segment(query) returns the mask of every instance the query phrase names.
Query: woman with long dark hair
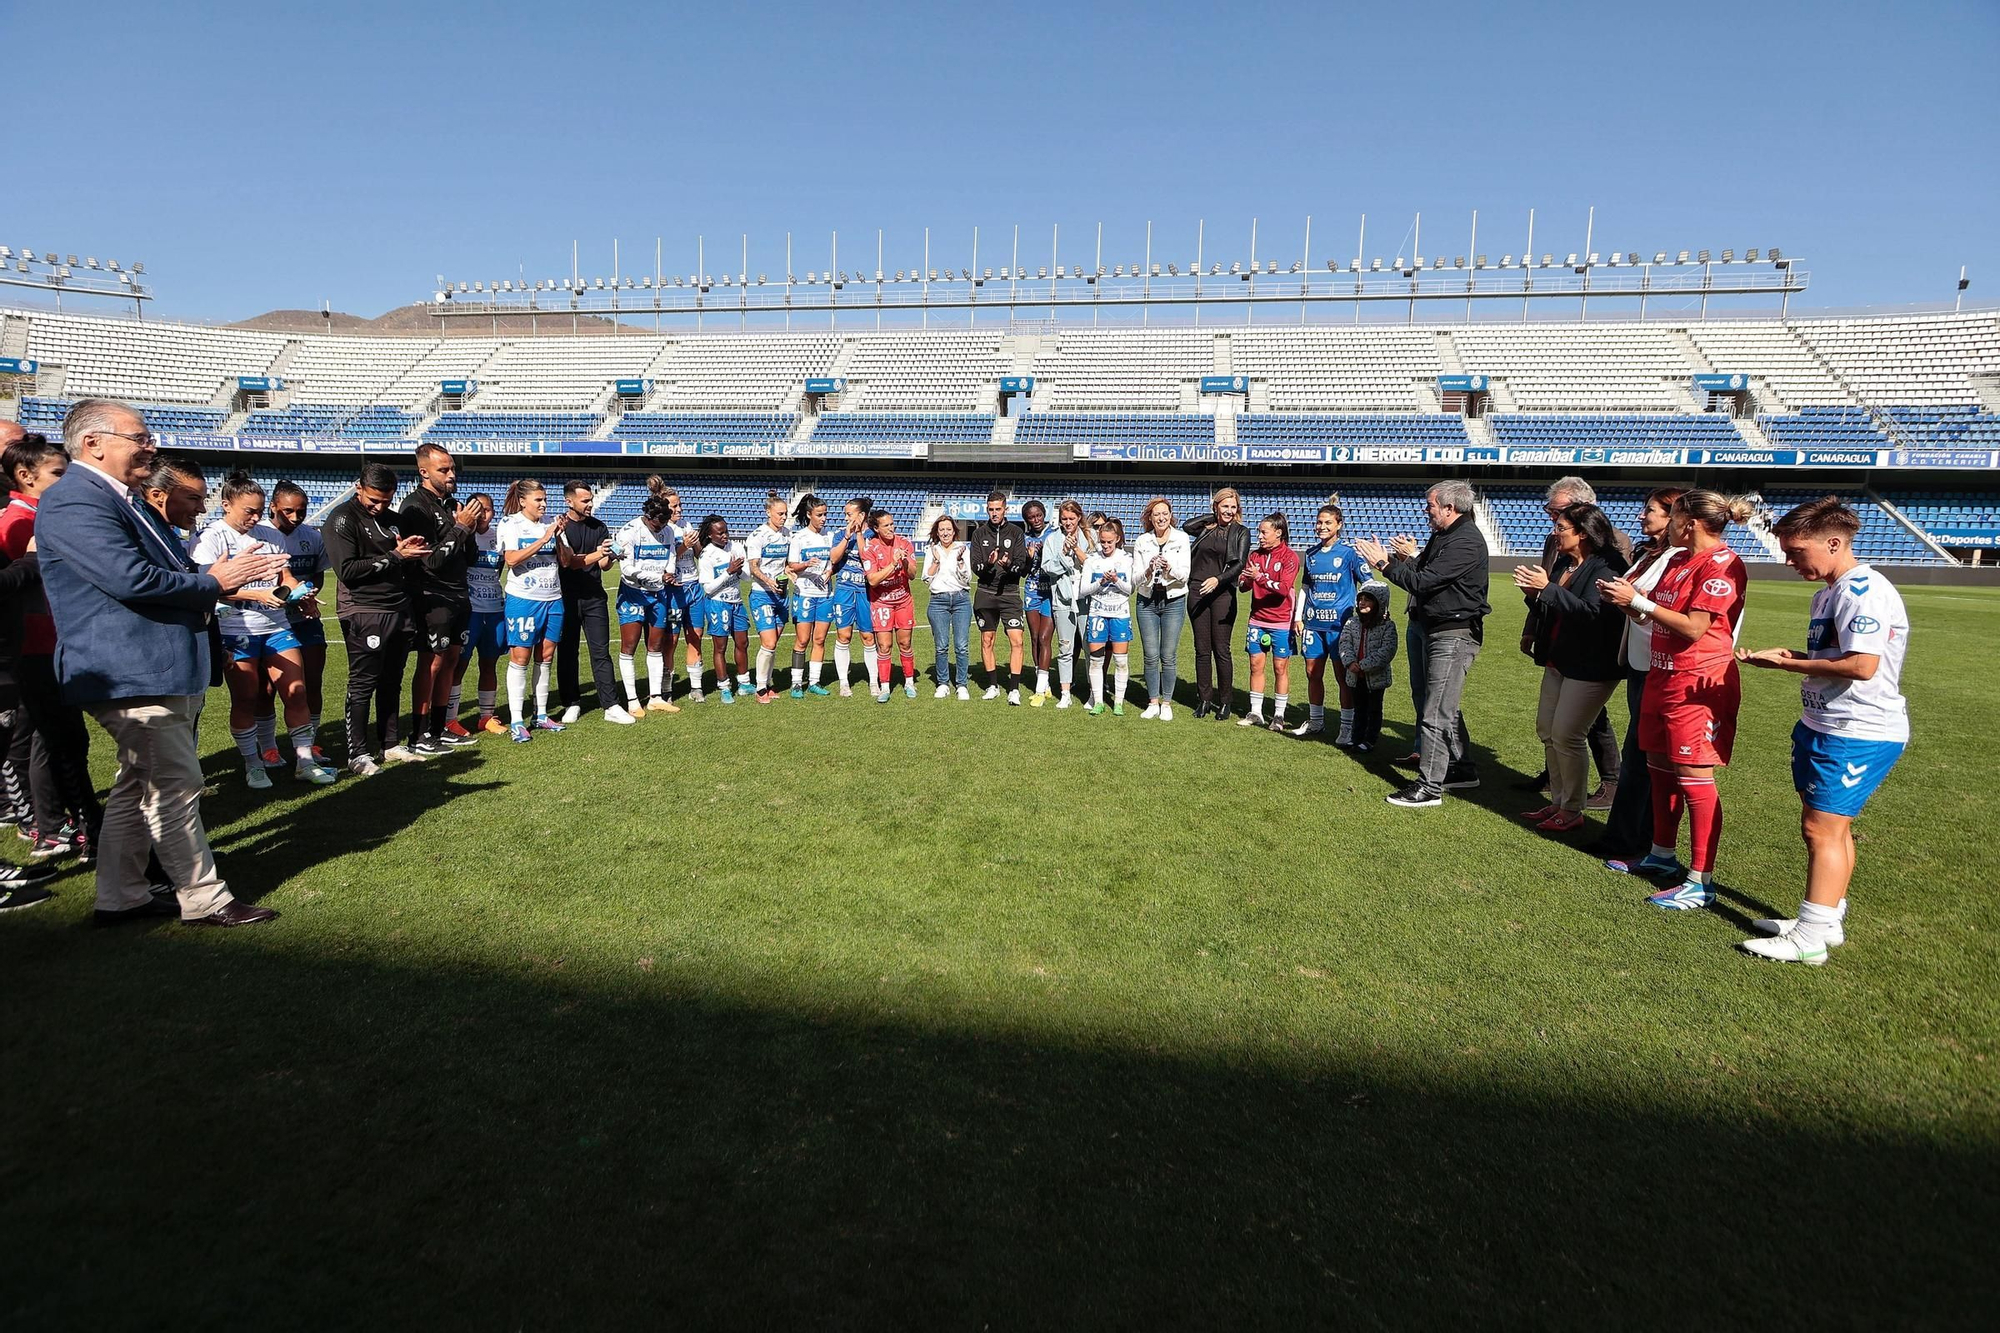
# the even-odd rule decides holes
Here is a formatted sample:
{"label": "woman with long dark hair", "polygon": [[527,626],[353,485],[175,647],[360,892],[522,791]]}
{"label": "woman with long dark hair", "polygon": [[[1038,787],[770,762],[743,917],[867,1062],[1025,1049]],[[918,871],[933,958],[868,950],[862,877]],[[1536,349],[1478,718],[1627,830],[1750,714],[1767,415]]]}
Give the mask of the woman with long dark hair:
{"label": "woman with long dark hair", "polygon": [[1536,723],[1550,779],[1550,804],[1522,816],[1544,833],[1567,833],[1584,825],[1590,759],[1587,735],[1622,674],[1618,653],[1625,617],[1598,592],[1598,582],[1622,576],[1627,568],[1609,519],[1595,503],[1579,503],[1558,510],[1553,523],[1557,554],[1551,567],[1527,563],[1513,570],[1514,583],[1533,599],[1534,659],[1544,664]]}
{"label": "woman with long dark hair", "polygon": [[[1638,740],[1638,724],[1651,662],[1651,629],[1623,618],[1620,648],[1628,712],[1614,799],[1606,819],[1604,833],[1590,851],[1603,859],[1637,860],[1650,843],[1650,782],[1646,758]],[[1669,486],[1652,490],[1645,499],[1640,519],[1640,540],[1634,545],[1632,565],[1625,576],[1641,594],[1649,594],[1659,581],[1676,549],[1666,540],[1672,505],[1685,492],[1683,487]]]}

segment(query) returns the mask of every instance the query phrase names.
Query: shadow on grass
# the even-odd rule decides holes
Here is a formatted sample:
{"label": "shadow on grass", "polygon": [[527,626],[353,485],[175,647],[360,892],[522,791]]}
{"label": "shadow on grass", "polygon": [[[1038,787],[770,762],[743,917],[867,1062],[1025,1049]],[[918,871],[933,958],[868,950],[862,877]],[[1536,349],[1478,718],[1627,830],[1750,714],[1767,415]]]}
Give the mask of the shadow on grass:
{"label": "shadow on grass", "polygon": [[[0,1151],[0,1223],[34,1258],[6,1266],[0,1305],[14,1327],[718,1326],[1309,1326],[1471,1321],[1522,1326],[1689,1326],[1732,1313],[1766,1324],[1974,1324],[1999,1296],[1995,1268],[1970,1258],[1991,1236],[2000,1177],[1989,1146],[1810,1131],[1681,1089],[1658,1090],[1676,1109],[1583,1100],[1561,1060],[1496,1076],[1411,1068],[1368,1048],[1295,1071],[998,1035],[722,1000],[646,957],[619,974],[564,975],[562,960],[525,959],[498,974],[443,964],[284,953],[283,923],[263,935],[137,940],[136,949],[13,959],[9,969],[37,1004],[2,1037],[14,1134]],[[98,1015],[106,976],[144,967],[148,1004]],[[1818,1235],[1866,1261],[1818,1263],[1803,1289],[1781,1281]]]}

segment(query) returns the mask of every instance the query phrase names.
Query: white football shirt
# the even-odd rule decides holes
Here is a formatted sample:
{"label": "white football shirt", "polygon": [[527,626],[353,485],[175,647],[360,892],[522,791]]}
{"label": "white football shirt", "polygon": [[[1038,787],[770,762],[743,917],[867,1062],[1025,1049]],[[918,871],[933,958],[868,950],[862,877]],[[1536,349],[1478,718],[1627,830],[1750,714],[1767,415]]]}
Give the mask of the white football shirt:
{"label": "white football shirt", "polygon": [[[506,594],[527,600],[552,601],[560,599],[559,568],[555,542],[550,542],[533,556],[508,570]],[[536,523],[519,512],[503,519],[498,530],[498,547],[504,553],[518,551],[535,546],[552,525],[553,520]]]}
{"label": "white football shirt", "polygon": [[1821,677],[1802,677],[1803,720],[1808,727],[1821,732],[1867,740],[1907,742],[1910,733],[1906,702],[1900,691],[1900,674],[1909,636],[1909,622],[1901,595],[1881,573],[1861,564],[1813,596],[1807,652],[1811,658],[1831,658],[1854,652],[1876,655],[1880,665],[1869,680],[1832,680]]}

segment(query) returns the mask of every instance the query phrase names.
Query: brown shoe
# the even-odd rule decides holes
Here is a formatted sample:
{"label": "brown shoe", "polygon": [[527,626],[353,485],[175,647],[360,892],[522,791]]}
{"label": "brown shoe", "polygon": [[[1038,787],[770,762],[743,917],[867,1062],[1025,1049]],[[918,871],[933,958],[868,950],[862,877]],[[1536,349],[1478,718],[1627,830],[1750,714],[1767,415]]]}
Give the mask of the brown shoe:
{"label": "brown shoe", "polygon": [[206,917],[184,920],[183,925],[195,927],[230,927],[262,923],[275,919],[279,914],[271,909],[248,905],[238,901],[233,901]]}
{"label": "brown shoe", "polygon": [[1586,800],[1585,809],[1593,811],[1609,811],[1615,803],[1617,789],[1617,782],[1603,782]]}

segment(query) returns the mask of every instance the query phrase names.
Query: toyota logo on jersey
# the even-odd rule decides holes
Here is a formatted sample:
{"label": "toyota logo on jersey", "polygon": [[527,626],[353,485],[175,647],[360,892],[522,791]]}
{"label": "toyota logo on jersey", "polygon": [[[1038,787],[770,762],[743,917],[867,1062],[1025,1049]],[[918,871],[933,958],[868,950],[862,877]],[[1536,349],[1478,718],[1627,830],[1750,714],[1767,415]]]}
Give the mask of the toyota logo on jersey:
{"label": "toyota logo on jersey", "polygon": [[1734,590],[1733,585],[1725,579],[1711,579],[1704,582],[1702,591],[1713,596],[1727,596]]}

